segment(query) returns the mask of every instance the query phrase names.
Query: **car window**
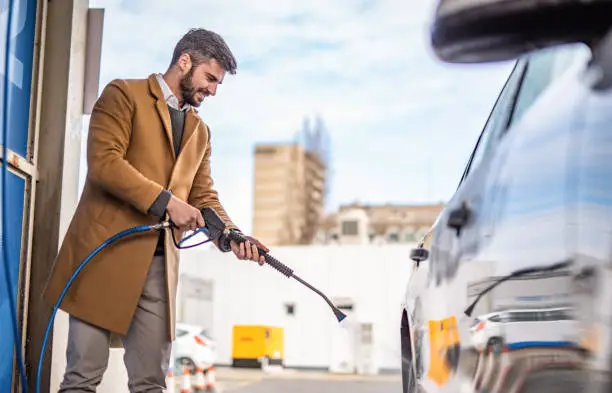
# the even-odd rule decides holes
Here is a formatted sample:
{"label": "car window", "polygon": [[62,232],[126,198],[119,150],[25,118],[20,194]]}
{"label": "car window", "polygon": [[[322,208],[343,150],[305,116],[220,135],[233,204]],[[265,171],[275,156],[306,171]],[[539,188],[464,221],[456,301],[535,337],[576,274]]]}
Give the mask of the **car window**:
{"label": "car window", "polygon": [[489,321],[496,322],[501,322],[501,317],[498,315],[494,315],[489,318]]}
{"label": "car window", "polygon": [[517,62],[505,84],[491,112],[474,150],[469,160],[460,182],[463,182],[469,173],[478,167],[485,155],[495,143],[499,142],[499,137],[514,123],[520,119],[553,80],[561,75],[576,61],[588,57],[589,51],[585,44],[577,43],[551,47],[536,51]]}
{"label": "car window", "polygon": [[589,51],[584,44],[569,44],[567,45],[557,46],[544,49],[532,53],[529,57],[524,77],[509,124],[512,124],[520,120],[527,110],[533,105],[536,100],[551,83],[554,80],[563,74],[577,59],[581,59],[588,56]]}
{"label": "car window", "polygon": [[525,66],[523,61],[517,61],[502,89],[491,111],[470,158],[464,172],[460,183],[463,182],[469,173],[478,167],[486,153],[492,145],[492,141],[495,141],[502,131],[506,129],[518,89],[524,72]]}

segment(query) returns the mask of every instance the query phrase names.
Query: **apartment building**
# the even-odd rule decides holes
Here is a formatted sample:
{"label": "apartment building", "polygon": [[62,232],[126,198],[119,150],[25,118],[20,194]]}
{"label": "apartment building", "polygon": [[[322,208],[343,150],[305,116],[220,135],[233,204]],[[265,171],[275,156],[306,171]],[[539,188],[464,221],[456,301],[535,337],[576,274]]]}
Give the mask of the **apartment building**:
{"label": "apartment building", "polygon": [[254,159],[254,173],[253,230],[254,236],[269,246],[283,245],[310,244],[315,237],[323,212],[326,181],[326,166],[322,157],[315,151],[308,149],[298,142],[283,144],[263,144],[255,146]]}
{"label": "apartment building", "polygon": [[367,205],[356,203],[348,205],[341,206],[337,212],[326,216],[321,222],[316,239],[316,243],[323,244],[373,244],[412,243],[417,241],[431,228],[445,204],[401,205]]}

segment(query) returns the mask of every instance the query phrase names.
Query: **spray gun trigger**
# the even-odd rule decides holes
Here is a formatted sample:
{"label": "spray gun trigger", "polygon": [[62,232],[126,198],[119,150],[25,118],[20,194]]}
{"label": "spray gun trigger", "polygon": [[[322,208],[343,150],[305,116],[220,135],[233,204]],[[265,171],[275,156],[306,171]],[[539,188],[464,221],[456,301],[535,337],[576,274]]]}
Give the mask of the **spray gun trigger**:
{"label": "spray gun trigger", "polygon": [[224,222],[216,212],[213,208],[205,208],[201,210],[201,212],[204,219],[205,225],[209,232],[209,237],[213,240],[217,240],[223,235],[228,235],[229,231]]}

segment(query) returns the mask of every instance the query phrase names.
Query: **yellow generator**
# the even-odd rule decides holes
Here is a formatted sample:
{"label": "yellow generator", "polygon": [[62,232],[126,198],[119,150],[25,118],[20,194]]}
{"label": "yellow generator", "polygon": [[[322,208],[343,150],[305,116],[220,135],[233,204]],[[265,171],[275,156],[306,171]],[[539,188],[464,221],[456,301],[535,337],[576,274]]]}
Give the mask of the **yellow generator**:
{"label": "yellow generator", "polygon": [[270,326],[248,325],[234,325],[233,332],[232,366],[243,368],[260,368],[263,361],[270,365],[283,365],[284,353],[284,332],[283,328]]}

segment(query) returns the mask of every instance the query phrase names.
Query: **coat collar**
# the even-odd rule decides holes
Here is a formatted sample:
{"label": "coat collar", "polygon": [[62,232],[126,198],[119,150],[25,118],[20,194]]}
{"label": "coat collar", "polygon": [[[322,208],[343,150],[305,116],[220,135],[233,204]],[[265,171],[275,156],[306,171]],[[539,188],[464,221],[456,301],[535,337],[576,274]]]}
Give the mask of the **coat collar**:
{"label": "coat collar", "polygon": [[[156,98],[158,101],[160,100],[165,102],[166,100],[163,90],[159,83],[157,79],[157,74],[154,73],[149,75],[148,80],[149,90],[152,96]],[[198,113],[198,110],[194,107],[190,105],[188,111],[189,112]]]}
{"label": "coat collar", "polygon": [[[149,89],[152,95],[156,99],[155,106],[164,127],[165,132],[170,148],[173,159],[177,159],[174,148],[174,144],[170,116],[167,104],[161,87],[157,80],[156,74],[151,74],[148,79]],[[182,150],[189,141],[199,126],[200,120],[196,109],[191,105],[186,112],[184,130],[180,151]]]}

